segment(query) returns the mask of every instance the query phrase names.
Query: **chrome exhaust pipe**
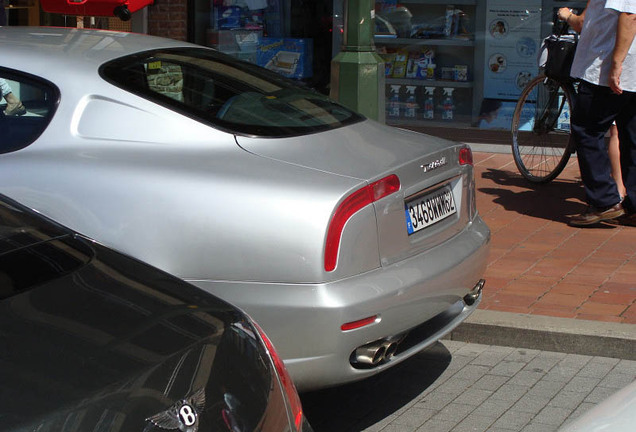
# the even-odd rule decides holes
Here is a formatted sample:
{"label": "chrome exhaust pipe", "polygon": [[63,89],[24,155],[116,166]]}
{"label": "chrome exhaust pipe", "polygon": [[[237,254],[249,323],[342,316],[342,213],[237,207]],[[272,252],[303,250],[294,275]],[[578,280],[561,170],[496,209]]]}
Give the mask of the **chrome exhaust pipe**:
{"label": "chrome exhaust pipe", "polygon": [[473,289],[466,295],[463,298],[464,303],[469,306],[473,305],[481,295],[486,282],[484,279],[480,279]]}
{"label": "chrome exhaust pipe", "polygon": [[383,342],[375,342],[358,348],[355,350],[354,355],[355,361],[361,364],[370,365],[376,365],[380,363],[385,357],[386,347]]}
{"label": "chrome exhaust pipe", "polygon": [[402,334],[388,337],[374,341],[358,348],[353,352],[350,360],[352,364],[357,364],[369,366],[376,366],[385,361],[387,361],[396,354],[399,345],[406,336],[406,332]]}
{"label": "chrome exhaust pipe", "polygon": [[385,350],[384,359],[388,360],[389,359],[396,353],[398,346],[398,342],[396,341],[389,341],[385,343]]}
{"label": "chrome exhaust pipe", "polygon": [[404,339],[406,336],[406,332],[401,334],[386,338],[385,345],[386,349],[385,354],[385,359],[387,360],[394,356],[397,352],[398,346]]}

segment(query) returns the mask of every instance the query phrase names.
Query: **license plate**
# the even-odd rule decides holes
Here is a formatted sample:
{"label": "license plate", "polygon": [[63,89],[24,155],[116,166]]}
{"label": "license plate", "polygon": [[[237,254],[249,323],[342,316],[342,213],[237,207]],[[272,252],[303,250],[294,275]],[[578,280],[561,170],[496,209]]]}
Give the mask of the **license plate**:
{"label": "license plate", "polygon": [[457,211],[454,198],[450,187],[446,186],[430,193],[406,202],[405,207],[406,222],[408,234],[410,235],[436,223],[456,213]]}

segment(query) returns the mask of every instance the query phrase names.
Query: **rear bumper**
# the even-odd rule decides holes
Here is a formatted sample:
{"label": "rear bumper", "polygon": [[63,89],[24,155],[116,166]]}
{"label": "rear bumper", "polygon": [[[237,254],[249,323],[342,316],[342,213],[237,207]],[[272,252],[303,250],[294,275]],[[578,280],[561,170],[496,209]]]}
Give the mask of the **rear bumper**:
{"label": "rear bumper", "polygon": [[[460,324],[478,307],[481,297],[476,298],[472,304],[463,300],[479,281],[486,267],[490,237],[490,231],[481,218],[477,217],[463,231],[439,246],[407,259],[350,278],[323,284],[284,284],[212,281],[189,281],[240,307],[259,323],[272,340],[300,391],[313,390],[354,381],[373,375],[404,360],[437,341]],[[397,351],[393,357],[372,368],[354,367],[349,360],[356,348],[379,339],[404,334],[411,330],[417,330],[418,338],[411,337],[411,342]],[[353,330],[341,331],[340,325],[376,315],[378,317],[373,324]]]}

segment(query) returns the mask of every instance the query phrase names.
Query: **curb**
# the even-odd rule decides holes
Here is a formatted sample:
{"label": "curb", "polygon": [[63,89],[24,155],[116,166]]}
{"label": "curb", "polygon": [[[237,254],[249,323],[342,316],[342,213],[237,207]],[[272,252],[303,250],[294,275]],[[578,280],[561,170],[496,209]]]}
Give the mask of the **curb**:
{"label": "curb", "polygon": [[[510,144],[489,144],[479,143],[463,142],[470,147],[473,152],[486,153],[493,153],[508,154],[512,155],[512,150]],[[571,155],[571,158],[576,158],[576,153]]]}
{"label": "curb", "polygon": [[629,360],[636,360],[636,324],[612,323],[535,315],[485,310],[476,310],[471,316],[444,338],[450,340],[491,345],[496,345],[584,355],[608,357]]}
{"label": "curb", "polygon": [[494,144],[472,143],[464,143],[470,147],[473,152],[488,153],[503,153],[512,154],[511,145],[507,144]]}

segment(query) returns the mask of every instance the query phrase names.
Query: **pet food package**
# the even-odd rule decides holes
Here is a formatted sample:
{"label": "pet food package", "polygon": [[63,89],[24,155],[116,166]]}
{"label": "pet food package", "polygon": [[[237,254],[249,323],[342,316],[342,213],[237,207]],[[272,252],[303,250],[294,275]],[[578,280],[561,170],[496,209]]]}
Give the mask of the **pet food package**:
{"label": "pet food package", "polygon": [[258,65],[279,73],[284,76],[290,78],[299,79],[308,78],[313,76],[313,40],[305,38],[280,38],[262,37],[257,52],[257,63]]}

